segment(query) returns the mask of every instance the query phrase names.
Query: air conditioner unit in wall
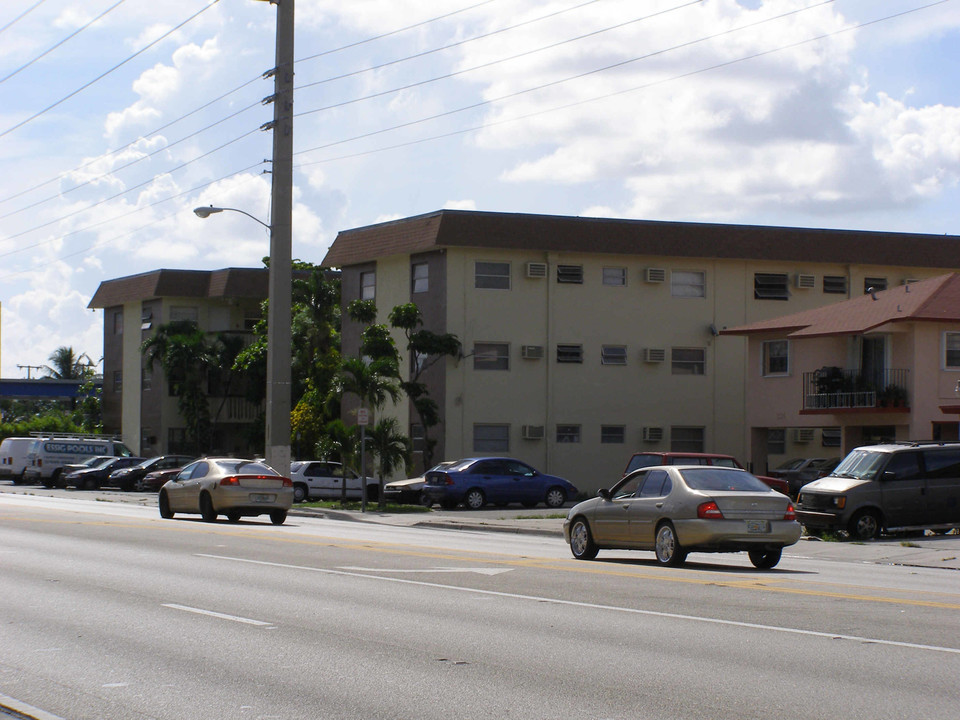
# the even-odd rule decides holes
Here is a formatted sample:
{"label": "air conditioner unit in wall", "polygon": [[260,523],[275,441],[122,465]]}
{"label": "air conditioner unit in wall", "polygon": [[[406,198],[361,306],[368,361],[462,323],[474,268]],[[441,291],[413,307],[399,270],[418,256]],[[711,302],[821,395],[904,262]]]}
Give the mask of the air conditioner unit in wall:
{"label": "air conditioner unit in wall", "polygon": [[547,264],[540,262],[527,262],[525,267],[526,269],[526,278],[545,278],[547,274]]}
{"label": "air conditioner unit in wall", "polygon": [[814,289],[816,282],[816,276],[811,274],[804,274],[798,273],[795,278],[795,287],[799,289]]}
{"label": "air conditioner unit in wall", "polygon": [[649,267],[644,270],[644,278],[646,283],[661,283],[665,282],[666,276],[666,269]]}
{"label": "air conditioner unit in wall", "polygon": [[544,425],[522,425],[521,432],[523,439],[532,440],[543,440],[545,433]]}
{"label": "air conditioner unit in wall", "polygon": [[665,349],[661,348],[643,348],[643,358],[644,362],[653,363],[661,363],[665,361]]}
{"label": "air conditioner unit in wall", "polygon": [[796,444],[808,444],[812,442],[816,431],[812,428],[795,428],[793,432],[793,439]]}
{"label": "air conditioner unit in wall", "polygon": [[535,345],[523,345],[521,348],[521,354],[523,359],[542,359],[544,356],[544,347]]}
{"label": "air conditioner unit in wall", "polygon": [[663,427],[646,426],[642,428],[642,438],[644,442],[659,442],[663,440]]}

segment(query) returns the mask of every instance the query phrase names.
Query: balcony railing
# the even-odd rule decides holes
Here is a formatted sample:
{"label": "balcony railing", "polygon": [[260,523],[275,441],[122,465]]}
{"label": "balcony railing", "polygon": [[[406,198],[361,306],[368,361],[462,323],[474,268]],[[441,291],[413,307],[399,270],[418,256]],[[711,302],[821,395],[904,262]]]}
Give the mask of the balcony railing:
{"label": "balcony railing", "polygon": [[909,377],[909,369],[892,369],[878,372],[864,373],[858,370],[847,370],[837,367],[825,367],[815,371],[803,373],[803,410],[810,410],[897,408],[909,407],[907,389]]}

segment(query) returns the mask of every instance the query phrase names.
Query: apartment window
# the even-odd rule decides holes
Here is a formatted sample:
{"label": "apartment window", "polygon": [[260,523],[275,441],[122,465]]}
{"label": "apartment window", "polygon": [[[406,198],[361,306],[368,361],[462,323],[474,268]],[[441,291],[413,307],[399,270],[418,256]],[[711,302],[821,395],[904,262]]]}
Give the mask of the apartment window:
{"label": "apartment window", "polygon": [[474,370],[509,370],[509,344],[505,343],[476,343],[474,346]]}
{"label": "apartment window", "polygon": [[755,299],[766,300],[789,300],[788,279],[787,273],[755,273],[754,280],[754,295]]}
{"label": "apartment window", "polygon": [[556,428],[556,439],[557,443],[579,443],[581,440],[581,425],[563,424],[558,424]]}
{"label": "apartment window", "polygon": [[770,376],[787,375],[789,371],[789,341],[785,340],[765,341],[762,346],[763,356],[763,376]]}
{"label": "apartment window", "polygon": [[703,427],[676,426],[671,426],[670,450],[673,452],[703,452],[705,444],[704,441],[705,431]]}
{"label": "apartment window", "polygon": [[423,452],[425,445],[425,438],[423,425],[413,423],[410,427],[411,448],[413,452]]}
{"label": "apartment window", "polygon": [[374,300],[376,295],[376,275],[375,271],[360,272],[360,288],[359,299],[364,300]]}
{"label": "apartment window", "polygon": [[557,265],[557,283],[583,284],[583,266],[579,265]]}
{"label": "apartment window", "polygon": [[485,262],[479,261],[475,263],[475,287],[483,289],[510,289],[510,264],[498,262]]}
{"label": "apartment window", "polygon": [[141,315],[141,330],[148,330],[152,328],[152,322],[153,316],[152,309],[148,308],[143,308]]}
{"label": "apartment window", "polygon": [[847,278],[844,276],[833,276],[825,275],[823,279],[823,292],[826,294],[847,294]]}
{"label": "apartment window", "polygon": [[946,369],[960,369],[960,333],[954,332],[947,332],[943,334],[944,358],[943,367]]}
{"label": "apartment window", "polygon": [[196,323],[198,320],[198,308],[189,306],[172,306],[170,310],[170,322],[185,321],[190,321]]}
{"label": "apartment window", "polygon": [[864,294],[871,292],[871,288],[875,292],[879,292],[887,289],[887,279],[878,277],[866,277],[864,280]]}
{"label": "apartment window", "polygon": [[249,314],[245,314],[243,323],[243,327],[245,331],[252,332],[260,321],[262,317],[258,314]]}
{"label": "apartment window", "polygon": [[411,268],[412,281],[411,293],[420,293],[427,292],[429,288],[429,266],[427,262],[421,263],[414,263]]}
{"label": "apartment window", "polygon": [[767,432],[767,453],[774,455],[782,455],[786,453],[786,431],[782,428],[769,428]]}
{"label": "apartment window", "polygon": [[113,315],[113,334],[118,335],[123,335],[123,314],[122,310],[120,311],[116,311]]}
{"label": "apartment window", "polygon": [[671,272],[671,295],[675,297],[680,297],[701,298],[705,297],[705,272],[701,271],[677,271],[675,270]]}
{"label": "apartment window", "polygon": [[618,345],[603,345],[601,351],[601,364],[608,365],[626,365],[627,361],[627,351],[626,346]]}
{"label": "apartment window", "polygon": [[564,344],[557,344],[557,363],[582,363],[583,359],[582,345]]}
{"label": "apartment window", "polygon": [[672,348],[671,352],[672,374],[687,375],[705,375],[705,348]]}
{"label": "apartment window", "polygon": [[122,371],[113,371],[113,392],[122,392]]}
{"label": "apartment window", "polygon": [[168,429],[168,451],[171,453],[186,453],[192,449],[187,440],[186,428],[176,428],[172,427]]}
{"label": "apartment window", "polygon": [[475,424],[473,427],[473,451],[480,453],[505,452],[509,452],[509,424]]}
{"label": "apartment window", "polygon": [[625,426],[621,425],[601,425],[600,440],[601,444],[625,444]]}
{"label": "apartment window", "polygon": [[604,267],[602,271],[602,279],[603,285],[612,286],[626,286],[626,268],[620,267]]}
{"label": "apartment window", "polygon": [[153,375],[151,366],[142,368],[141,381],[141,388],[143,391],[152,390],[152,375]]}
{"label": "apartment window", "polygon": [[839,448],[841,445],[841,429],[838,427],[827,427],[822,429],[821,434],[821,443],[822,447],[835,447]]}

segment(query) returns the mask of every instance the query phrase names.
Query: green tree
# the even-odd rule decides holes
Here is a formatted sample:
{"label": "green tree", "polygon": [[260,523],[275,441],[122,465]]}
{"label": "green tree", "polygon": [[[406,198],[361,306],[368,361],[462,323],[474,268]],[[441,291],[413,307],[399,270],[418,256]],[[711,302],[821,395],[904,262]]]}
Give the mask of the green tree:
{"label": "green tree", "polygon": [[424,469],[432,467],[434,450],[437,441],[429,436],[429,430],[439,424],[440,417],[437,404],[429,395],[427,386],[421,379],[428,369],[445,357],[457,357],[461,352],[462,344],[454,334],[448,333],[439,334],[422,328],[422,316],[418,307],[413,303],[395,306],[388,317],[393,327],[402,330],[406,339],[406,347],[410,355],[411,370],[408,379],[401,382],[401,387],[410,400],[419,419],[423,432],[423,459]]}
{"label": "green tree", "polygon": [[379,486],[378,495],[378,506],[381,511],[385,508],[384,487],[384,479],[402,464],[409,473],[411,448],[409,438],[401,432],[398,421],[392,417],[386,417],[378,421],[367,433],[367,445],[377,459],[376,467]]}
{"label": "green tree", "polygon": [[158,327],[156,334],[142,343],[141,350],[150,365],[157,364],[162,368],[171,389],[171,393],[177,397],[179,412],[187,426],[188,438],[197,454],[201,454],[209,447],[211,423],[209,404],[205,387],[209,369],[215,366],[217,359],[216,350],[195,321],[172,321]]}
{"label": "green tree", "polygon": [[72,347],[60,346],[47,358],[51,364],[43,367],[44,371],[48,377],[64,380],[83,379],[89,377],[93,374],[92,368],[93,364],[89,357],[86,353],[81,353],[78,357]]}

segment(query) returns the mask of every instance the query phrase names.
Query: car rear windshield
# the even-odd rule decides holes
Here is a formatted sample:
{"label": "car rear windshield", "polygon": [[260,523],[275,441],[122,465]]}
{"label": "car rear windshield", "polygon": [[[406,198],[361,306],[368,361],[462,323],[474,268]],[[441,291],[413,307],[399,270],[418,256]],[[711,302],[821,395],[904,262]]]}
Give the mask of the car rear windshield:
{"label": "car rear windshield", "polygon": [[734,470],[716,467],[700,467],[681,470],[681,475],[689,488],[701,491],[731,491],[754,492],[766,492],[771,489],[756,477],[742,470]]}
{"label": "car rear windshield", "polygon": [[228,460],[224,461],[217,461],[217,465],[228,473],[232,473],[252,475],[279,475],[274,469],[262,463],[243,460]]}

